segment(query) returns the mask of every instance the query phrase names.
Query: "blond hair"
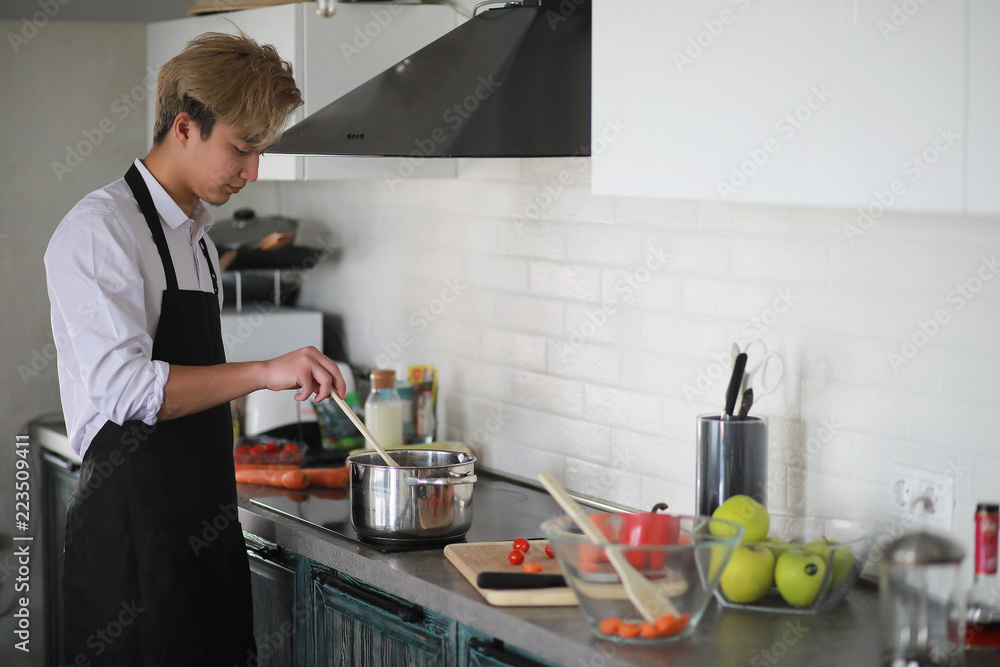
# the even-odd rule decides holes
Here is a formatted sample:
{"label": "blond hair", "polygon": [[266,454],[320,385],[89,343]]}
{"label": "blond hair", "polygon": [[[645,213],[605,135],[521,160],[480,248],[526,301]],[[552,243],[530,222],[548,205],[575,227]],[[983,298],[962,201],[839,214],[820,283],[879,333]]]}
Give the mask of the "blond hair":
{"label": "blond hair", "polygon": [[172,126],[178,113],[188,112],[204,139],[209,137],[216,122],[245,127],[245,140],[259,150],[263,150],[276,140],[287,118],[302,102],[301,94],[293,78],[290,64],[282,60],[272,44],[261,45],[240,31],[238,35],[219,33],[205,33],[189,42],[185,49],[162,67],[158,76],[153,143],[160,145]]}

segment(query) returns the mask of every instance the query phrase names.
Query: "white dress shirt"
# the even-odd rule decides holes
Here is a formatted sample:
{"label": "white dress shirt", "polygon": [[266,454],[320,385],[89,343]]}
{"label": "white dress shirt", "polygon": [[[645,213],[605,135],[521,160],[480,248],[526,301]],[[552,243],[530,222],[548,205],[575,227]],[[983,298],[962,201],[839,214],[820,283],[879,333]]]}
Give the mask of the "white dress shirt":
{"label": "white dress shirt", "polygon": [[[162,293],[166,288],[165,272],[150,230],[126,181],[122,178],[86,196],[65,217],[54,232],[44,257],[54,339],[57,351],[60,392],[70,445],[82,457],[97,432],[109,421],[119,425],[134,419],[155,424],[169,372],[169,364],[152,360],[152,346],[160,315]],[[199,244],[214,221],[200,200],[188,218],[138,158],[135,163],[149,190],[161,220],[180,290],[214,291],[208,266]],[[205,238],[217,276],[219,272],[218,254],[212,240]],[[220,275],[219,300],[223,299]]]}

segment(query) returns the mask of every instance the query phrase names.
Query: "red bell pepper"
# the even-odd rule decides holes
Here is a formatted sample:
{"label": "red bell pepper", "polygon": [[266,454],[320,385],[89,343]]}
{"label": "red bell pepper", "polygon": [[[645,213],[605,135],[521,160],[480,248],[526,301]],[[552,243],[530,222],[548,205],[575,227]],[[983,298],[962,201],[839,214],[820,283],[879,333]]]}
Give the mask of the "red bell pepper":
{"label": "red bell pepper", "polygon": [[[679,518],[673,515],[656,513],[658,509],[666,509],[666,504],[660,503],[647,513],[633,513],[621,515],[619,542],[623,544],[638,545],[664,545],[677,544],[680,527]],[[649,568],[654,570],[664,567],[668,555],[664,551],[644,550],[627,550],[626,556],[631,565],[638,569]]]}

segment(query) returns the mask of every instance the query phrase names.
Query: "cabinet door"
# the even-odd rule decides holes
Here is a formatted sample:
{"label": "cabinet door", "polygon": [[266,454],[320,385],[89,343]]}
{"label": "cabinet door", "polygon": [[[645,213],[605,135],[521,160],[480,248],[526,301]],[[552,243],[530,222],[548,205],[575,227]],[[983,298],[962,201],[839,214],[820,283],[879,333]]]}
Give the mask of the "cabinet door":
{"label": "cabinet door", "polygon": [[1000,57],[1000,4],[993,0],[969,0],[969,60],[968,169],[967,212],[973,215],[1000,215],[1000,170],[997,166],[997,157],[1000,153]]}
{"label": "cabinet door", "polygon": [[[301,88],[302,74],[302,9],[296,5],[282,5],[246,11],[232,12],[219,15],[199,16],[149,24],[147,31],[147,71],[149,84],[148,123],[150,143],[154,119],[156,76],[161,66],[181,51],[191,39],[205,32],[219,32],[235,34],[238,27],[255,40],[273,45],[283,59],[290,63],[295,77]],[[303,158],[265,154],[260,158],[258,180],[290,180],[301,179],[303,174]],[[293,114],[286,127],[304,118],[301,106]]]}
{"label": "cabinet door", "polygon": [[65,537],[66,513],[79,476],[79,466],[68,462],[61,457],[42,452],[42,487],[43,529],[44,574],[43,580],[45,626],[45,649],[49,664],[56,664],[62,658],[63,642],[62,620],[64,607],[61,583],[63,571],[63,552]]}
{"label": "cabinet door", "polygon": [[314,574],[314,629],[312,665],[329,667],[352,666],[376,667],[419,666],[433,667],[454,664],[456,623],[445,618],[338,573],[318,569]]}
{"label": "cabinet door", "polygon": [[460,658],[458,664],[462,667],[547,667],[555,664],[546,661],[515,648],[506,645],[501,641],[474,630],[464,625],[459,625],[459,654]]}
{"label": "cabinet door", "polygon": [[[455,27],[456,17],[455,11],[445,5],[355,4],[339,3],[332,18],[319,17],[311,8],[305,10],[304,89],[306,93],[305,115],[310,115],[414,53]],[[455,177],[456,160],[444,158],[423,159],[414,143],[415,158],[383,157],[322,157],[306,158],[306,179],[383,178],[393,182],[399,178]],[[392,113],[404,115],[407,109],[395,109]],[[443,103],[442,114],[448,109]]]}
{"label": "cabinet door", "polygon": [[623,0],[595,3],[594,35],[593,180],[596,193],[735,202],[752,202],[955,213],[963,209],[965,3],[834,0],[759,2],[751,0]]}
{"label": "cabinet door", "polygon": [[253,606],[254,633],[257,645],[257,664],[261,667],[291,667],[303,663],[304,647],[299,633],[304,627],[305,605],[295,599],[297,561],[292,555],[272,545],[265,545],[253,536],[247,535],[248,554],[250,565]]}

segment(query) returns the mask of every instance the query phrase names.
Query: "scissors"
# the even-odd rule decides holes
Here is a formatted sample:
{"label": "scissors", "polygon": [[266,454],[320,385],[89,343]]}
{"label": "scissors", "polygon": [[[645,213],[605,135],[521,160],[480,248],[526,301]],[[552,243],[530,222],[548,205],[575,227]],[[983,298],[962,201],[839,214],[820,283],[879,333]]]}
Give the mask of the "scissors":
{"label": "scissors", "polygon": [[[753,339],[747,345],[744,351],[747,355],[748,360],[740,388],[739,395],[743,397],[737,418],[745,418],[754,401],[775,391],[783,378],[784,370],[783,362],[779,356],[768,351],[766,344],[761,339]],[[731,350],[734,356],[739,353],[739,346],[734,343]]]}

